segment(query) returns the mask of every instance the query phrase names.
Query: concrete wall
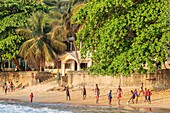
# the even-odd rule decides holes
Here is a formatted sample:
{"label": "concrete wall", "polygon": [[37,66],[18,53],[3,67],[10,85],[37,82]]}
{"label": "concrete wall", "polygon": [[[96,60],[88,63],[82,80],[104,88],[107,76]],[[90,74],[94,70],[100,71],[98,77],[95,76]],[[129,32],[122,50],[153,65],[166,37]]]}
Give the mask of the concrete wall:
{"label": "concrete wall", "polygon": [[99,84],[101,88],[102,87],[117,87],[119,85],[123,86],[121,87],[136,86],[140,86],[142,82],[146,86],[144,87],[161,88],[170,88],[170,74],[169,76],[170,70],[160,70],[154,73],[148,74],[144,74],[140,75],[138,74],[134,74],[128,77],[118,76],[120,77],[113,76],[115,77],[107,76],[92,76],[87,73],[88,72],[82,71],[70,71],[67,73],[68,77],[68,85],[71,87],[75,87],[85,85],[91,87],[92,85],[92,88],[95,84]]}
{"label": "concrete wall", "polygon": [[[36,71],[24,71],[22,72],[0,72],[0,86],[4,86],[2,85],[6,82],[7,84],[12,81],[13,82],[15,87],[18,88],[22,88],[23,86],[26,87],[24,86],[29,86],[37,84],[38,80],[38,79],[42,81],[43,81],[52,77],[53,77],[53,75],[49,73],[40,73]],[[33,78],[32,74],[33,72],[34,76]]]}

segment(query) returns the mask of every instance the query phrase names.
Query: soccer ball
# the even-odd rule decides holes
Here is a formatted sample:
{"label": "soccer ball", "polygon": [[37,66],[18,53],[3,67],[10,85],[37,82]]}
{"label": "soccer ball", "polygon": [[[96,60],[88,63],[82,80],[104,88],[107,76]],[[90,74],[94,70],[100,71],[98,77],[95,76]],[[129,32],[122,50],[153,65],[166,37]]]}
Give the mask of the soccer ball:
{"label": "soccer ball", "polygon": [[130,102],[126,102],[127,106],[129,103]]}

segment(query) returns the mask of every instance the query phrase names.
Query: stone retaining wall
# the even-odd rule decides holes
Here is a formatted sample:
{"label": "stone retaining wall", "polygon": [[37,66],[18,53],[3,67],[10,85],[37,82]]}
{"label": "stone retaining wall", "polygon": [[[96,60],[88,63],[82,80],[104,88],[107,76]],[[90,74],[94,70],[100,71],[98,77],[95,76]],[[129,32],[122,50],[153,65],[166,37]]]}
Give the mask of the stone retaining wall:
{"label": "stone retaining wall", "polygon": [[[2,86],[6,81],[7,85],[9,82],[13,82],[16,88],[18,87],[19,88],[25,86],[29,86],[37,84],[38,80],[39,80],[43,81],[48,79],[54,76],[50,73],[46,73],[42,72],[42,73],[35,71],[22,71],[24,72],[18,71],[20,72],[0,72],[0,86]],[[32,74],[33,72],[34,76],[33,78]]]}
{"label": "stone retaining wall", "polygon": [[100,85],[100,87],[117,87],[119,85],[123,86],[121,87],[136,86],[140,86],[142,82],[146,87],[159,88],[170,88],[170,70],[158,70],[157,72],[148,74],[144,74],[138,75],[140,74],[134,74],[128,77],[118,76],[120,77],[113,76],[115,77],[107,76],[92,76],[87,73],[88,72],[82,71],[71,71],[67,72],[68,78],[68,85],[71,87],[76,87],[84,85],[91,87],[91,86],[94,87],[96,83]]}

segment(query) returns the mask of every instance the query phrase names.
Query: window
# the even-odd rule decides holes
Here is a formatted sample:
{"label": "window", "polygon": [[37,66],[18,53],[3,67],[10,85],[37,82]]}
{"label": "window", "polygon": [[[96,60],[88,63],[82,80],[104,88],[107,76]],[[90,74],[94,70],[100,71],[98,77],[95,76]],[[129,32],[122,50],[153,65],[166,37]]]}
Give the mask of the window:
{"label": "window", "polygon": [[70,63],[66,63],[65,65],[65,69],[70,69]]}
{"label": "window", "polygon": [[80,66],[82,69],[86,69],[87,67],[87,63],[81,63]]}

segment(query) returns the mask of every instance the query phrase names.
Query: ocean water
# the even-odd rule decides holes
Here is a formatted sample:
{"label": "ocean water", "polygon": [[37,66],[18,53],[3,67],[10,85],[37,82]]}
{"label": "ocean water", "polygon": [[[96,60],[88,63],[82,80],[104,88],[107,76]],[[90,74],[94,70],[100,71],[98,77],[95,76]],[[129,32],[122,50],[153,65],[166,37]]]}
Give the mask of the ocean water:
{"label": "ocean water", "polygon": [[167,113],[165,112],[169,113],[170,111],[170,109],[154,109],[152,112],[152,109],[142,109],[144,110],[136,109],[128,110],[121,108],[112,107],[106,106],[89,106],[81,105],[83,106],[68,104],[61,104],[63,103],[57,104],[53,104],[35,103],[23,102],[5,101],[0,101],[0,113]]}
{"label": "ocean water", "polygon": [[136,113],[135,111],[131,110],[126,110],[118,108],[102,106],[98,107],[90,106],[79,106],[68,104],[52,104],[36,103],[22,102],[4,101],[0,101],[0,113]]}

